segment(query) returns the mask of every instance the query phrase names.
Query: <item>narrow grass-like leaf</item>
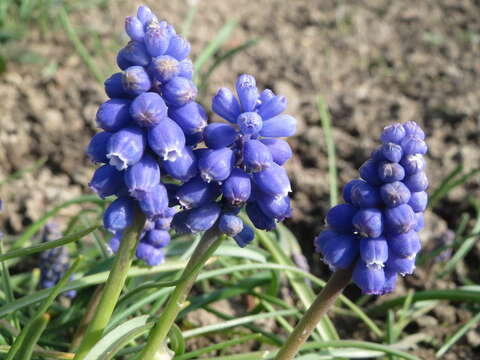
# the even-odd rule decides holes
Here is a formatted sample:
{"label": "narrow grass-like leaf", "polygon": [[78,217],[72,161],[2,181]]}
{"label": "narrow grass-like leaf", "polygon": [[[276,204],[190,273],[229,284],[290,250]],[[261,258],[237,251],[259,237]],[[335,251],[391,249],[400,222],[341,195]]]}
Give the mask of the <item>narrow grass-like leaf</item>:
{"label": "narrow grass-like leaf", "polygon": [[25,338],[18,351],[14,357],[15,360],[30,360],[32,356],[34,348],[43,332],[48,324],[50,320],[50,314],[46,313],[33,319],[30,327],[29,325],[27,332],[26,330]]}
{"label": "narrow grass-like leaf", "polygon": [[103,84],[105,77],[97,66],[97,65],[87,49],[82,42],[71,23],[67,13],[64,7],[61,7],[59,11],[59,19],[68,37],[78,54],[94,77],[100,84]]}
{"label": "narrow grass-like leaf", "polygon": [[53,209],[49,211],[38,220],[31,224],[14,243],[13,248],[16,249],[20,248],[46,224],[51,217],[55,216],[58,212],[67,207],[74,205],[85,203],[92,203],[100,205],[104,203],[104,200],[99,199],[96,195],[85,195],[74,198],[59,205]]}
{"label": "narrow grass-like leaf", "polygon": [[4,261],[9,259],[31,255],[40,252],[46,251],[46,250],[65,245],[69,243],[77,241],[81,239],[99,227],[95,225],[73,234],[63,237],[59,239],[43,243],[26,248],[18,249],[0,255],[0,261]]}
{"label": "narrow grass-like leaf", "polygon": [[472,318],[458,329],[454,334],[446,340],[444,345],[439,349],[435,355],[438,359],[439,358],[445,354],[463,335],[469,330],[477,325],[480,320],[480,312],[479,312]]}
{"label": "narrow grass-like leaf", "polygon": [[[431,290],[416,292],[412,297],[412,302],[431,300],[446,300],[458,302],[469,302],[480,303],[480,291],[476,290],[471,290],[459,288],[460,289]],[[377,305],[374,305],[367,309],[367,312],[371,314],[383,314],[389,309],[403,305],[406,298],[404,295],[390,300],[387,300]]]}
{"label": "narrow grass-like leaf", "polygon": [[22,178],[25,174],[36,171],[36,170],[40,168],[45,164],[48,159],[48,157],[43,157],[37,161],[31,166],[13,173],[6,178],[0,181],[0,186],[4,185],[11,182]]}
{"label": "narrow grass-like leaf", "polygon": [[191,1],[192,2],[187,2],[188,4],[188,10],[181,28],[181,33],[183,37],[188,38],[190,33],[191,26],[194,18],[197,12],[198,6],[199,5],[195,2]]}
{"label": "narrow grass-like leaf", "polygon": [[318,349],[327,348],[350,348],[380,351],[387,355],[392,355],[408,360],[419,360],[419,358],[402,351],[396,349],[392,346],[385,345],[362,341],[344,340],[338,340],[336,341],[330,341],[310,343],[305,344],[302,348],[302,350]]}
{"label": "narrow grass-like leaf", "polygon": [[328,107],[325,101],[322,96],[317,96],[317,108],[319,113],[323,131],[326,148],[327,152],[329,173],[330,197],[330,204],[333,208],[338,202],[337,170],[336,163],[336,159],[335,142],[333,136],[332,130],[331,117],[329,112]]}
{"label": "narrow grass-like leaf", "polygon": [[183,355],[185,351],[185,340],[181,331],[179,327],[174,323],[171,328],[168,337],[170,341],[170,347],[172,351],[174,351],[175,355],[178,356]]}
{"label": "narrow grass-like leaf", "polygon": [[247,335],[239,338],[226,341],[216,344],[205,347],[198,350],[187,353],[180,356],[176,356],[174,360],[186,360],[194,358],[198,358],[201,355],[209,353],[209,352],[222,350],[248,341],[257,340],[261,338],[261,334],[250,334],[252,335]]}
{"label": "narrow grass-like leaf", "polygon": [[[6,263],[4,262],[3,261],[1,265],[2,269],[2,287],[7,301],[7,305],[12,304],[15,300],[12,288],[10,274],[9,270]],[[16,315],[16,314],[11,313],[11,317],[16,328],[19,329],[19,322]],[[3,254],[3,240],[0,236],[0,254]]]}
{"label": "narrow grass-like leaf", "polygon": [[78,257],[67,272],[64,275],[52,289],[48,289],[48,295],[43,303],[41,304],[36,313],[31,320],[27,323],[18,337],[17,337],[8,354],[6,360],[12,360],[19,353],[21,349],[25,349],[29,344],[32,339],[28,337],[36,323],[36,321],[46,313],[56,297],[57,297],[71,277],[78,267],[83,258],[82,257]]}
{"label": "narrow grass-like leaf", "polygon": [[210,43],[209,43],[195,60],[194,63],[194,67],[195,73],[200,73],[201,69],[205,64],[218,50],[229,38],[235,28],[236,28],[237,24],[235,21],[228,21],[220,30]]}

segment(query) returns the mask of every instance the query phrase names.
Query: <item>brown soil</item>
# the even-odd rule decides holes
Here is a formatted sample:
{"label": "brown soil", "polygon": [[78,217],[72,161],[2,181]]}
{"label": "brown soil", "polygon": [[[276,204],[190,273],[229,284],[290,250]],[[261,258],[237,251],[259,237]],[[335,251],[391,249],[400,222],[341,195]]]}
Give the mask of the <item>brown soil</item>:
{"label": "brown soil", "polygon": [[[289,98],[288,111],[299,120],[298,134],[291,142],[297,154],[287,165],[293,180],[295,213],[288,224],[302,241],[305,249],[311,249],[311,238],[323,227],[323,217],[328,207],[327,161],[322,131],[315,105],[315,95],[322,94],[331,109],[338,158],[339,183],[343,184],[357,175],[357,169],[376,145],[381,128],[389,122],[415,120],[426,129],[430,149],[428,170],[433,188],[461,162],[468,171],[479,166],[480,77],[480,2],[472,0],[381,1],[285,0],[231,1],[207,0],[199,2],[199,12],[193,23],[191,35],[193,54],[197,55],[228,19],[235,18],[240,24],[225,47],[232,48],[253,37],[261,37],[261,43],[223,64],[212,76],[203,104],[209,107],[209,98],[219,86],[231,86],[239,73],[247,72],[255,75],[260,87],[268,87]],[[82,151],[95,131],[94,115],[98,106],[105,98],[101,85],[96,83],[61,30],[55,29],[47,34],[32,32],[19,46],[44,57],[43,65],[11,64],[0,78],[0,178],[28,166],[43,156],[48,156],[46,167],[0,189],[0,196],[6,206],[1,227],[11,233],[18,233],[25,225],[38,218],[53,205],[88,191],[85,185],[93,172]],[[124,16],[133,12],[139,2],[111,2],[101,12],[93,8],[72,14],[72,20],[103,70],[113,70],[114,53],[127,38],[122,37]],[[473,180],[449,194],[448,199],[430,214],[423,240],[431,249],[440,234],[458,223],[458,214],[469,208],[468,199],[479,194],[479,180]],[[179,28],[186,11],[185,1],[147,1],[158,14]],[[470,334],[446,358],[474,359],[480,341]],[[412,281],[417,289],[436,287],[452,287],[454,283],[439,283],[420,270]],[[415,332],[438,325],[440,315],[433,312],[426,314],[437,322],[419,321]],[[455,328],[465,319],[457,314],[464,310],[453,308],[449,323]],[[425,359],[434,358],[431,346],[425,342],[417,354]],[[430,334],[436,338],[431,344],[438,344],[447,333]],[[325,276],[325,269],[316,265],[313,269]],[[480,255],[476,248],[472,256]]]}

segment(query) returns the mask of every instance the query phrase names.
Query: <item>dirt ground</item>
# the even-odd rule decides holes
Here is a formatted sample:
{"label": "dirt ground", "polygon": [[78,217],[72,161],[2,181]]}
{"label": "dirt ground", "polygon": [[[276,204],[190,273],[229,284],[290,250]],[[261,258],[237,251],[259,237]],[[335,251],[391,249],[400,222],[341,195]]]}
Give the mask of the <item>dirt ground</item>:
{"label": "dirt ground", "polygon": [[[268,0],[201,0],[190,36],[195,57],[227,20],[236,19],[239,25],[226,45],[229,49],[255,37],[261,37],[260,43],[223,64],[212,76],[205,99],[209,99],[219,86],[232,86],[237,75],[246,72],[255,75],[260,87],[268,87],[286,96],[289,102],[288,112],[299,120],[298,135],[290,141],[297,155],[287,165],[293,181],[294,216],[288,223],[308,250],[312,237],[322,228],[329,197],[325,144],[315,101],[317,95],[323,96],[331,111],[338,157],[339,185],[357,176],[357,169],[376,145],[382,128],[390,122],[415,120],[425,128],[430,149],[428,170],[433,188],[460,163],[470,170],[479,167],[480,89],[480,2],[451,0],[398,1]],[[0,179],[17,170],[27,167],[43,156],[49,157],[42,169],[0,189],[0,198],[4,200],[3,229],[10,233],[16,233],[55,204],[89,191],[85,188],[93,169],[82,152],[95,130],[95,113],[99,104],[105,100],[103,90],[88,71],[62,31],[56,28],[47,34],[32,31],[20,46],[45,58],[44,65],[11,64],[0,78]],[[127,40],[123,35],[123,17],[134,12],[139,1],[111,1],[102,12],[92,8],[72,14],[72,19],[95,58],[100,64],[114,64],[114,51]],[[468,198],[480,195],[478,178],[455,190],[429,216],[428,226],[422,237],[428,248],[448,228],[453,229],[458,223],[458,214],[469,208]],[[437,341],[464,320],[462,310],[445,305],[452,314],[444,322],[438,313],[418,322],[416,331],[430,330],[441,322]],[[162,17],[180,29],[186,11],[186,1],[146,1]],[[444,359],[474,359],[480,342],[474,331]],[[418,289],[433,287],[433,282],[423,270],[410,280]],[[431,359],[434,353],[427,345],[418,350],[419,357]],[[435,287],[451,287],[450,283],[440,284],[436,282]],[[323,272],[325,268],[316,266],[314,272]]]}

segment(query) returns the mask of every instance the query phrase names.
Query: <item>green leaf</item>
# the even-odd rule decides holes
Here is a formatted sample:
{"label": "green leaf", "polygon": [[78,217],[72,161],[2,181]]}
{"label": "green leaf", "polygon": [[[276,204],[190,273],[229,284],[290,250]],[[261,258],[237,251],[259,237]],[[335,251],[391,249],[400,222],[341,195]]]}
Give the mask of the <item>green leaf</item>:
{"label": "green leaf", "polygon": [[463,335],[469,330],[477,325],[477,324],[480,320],[480,312],[479,312],[472,318],[458,329],[452,336],[448,338],[443,346],[439,349],[435,355],[438,359],[439,358],[445,354]]}
{"label": "green leaf", "polygon": [[48,324],[50,320],[50,314],[44,314],[37,317],[32,320],[31,325],[25,328],[25,339],[21,345],[18,351],[14,357],[15,360],[27,360],[31,359],[33,353],[34,347],[37,343],[40,337]]}

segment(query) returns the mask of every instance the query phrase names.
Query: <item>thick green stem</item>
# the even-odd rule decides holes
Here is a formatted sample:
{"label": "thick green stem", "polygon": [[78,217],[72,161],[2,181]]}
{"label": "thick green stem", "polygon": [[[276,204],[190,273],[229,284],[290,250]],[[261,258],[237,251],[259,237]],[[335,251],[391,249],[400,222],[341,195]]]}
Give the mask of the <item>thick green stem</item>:
{"label": "thick green stem", "polygon": [[290,335],[285,343],[276,355],[275,360],[292,360],[301,347],[312,333],[318,323],[325,314],[329,308],[341,294],[343,290],[349,283],[352,275],[353,267],[351,268],[337,271],[333,274],[327,283]]}
{"label": "thick green stem", "polygon": [[115,255],[113,265],[93,317],[87,329],[80,345],[75,355],[74,360],[82,360],[102,336],[103,332],[109,321],[116,305],[129,271],[139,236],[145,222],[144,215],[138,215],[134,224],[126,232],[120,243],[120,247],[117,254]]}
{"label": "thick green stem", "polygon": [[164,344],[168,334],[178,314],[184,307],[188,295],[202,267],[222,242],[224,236],[220,236],[215,226],[205,233],[196,248],[184,270],[180,279],[177,284],[156,324],[150,333],[146,344],[139,359],[146,360],[155,360],[162,357],[164,350]]}

